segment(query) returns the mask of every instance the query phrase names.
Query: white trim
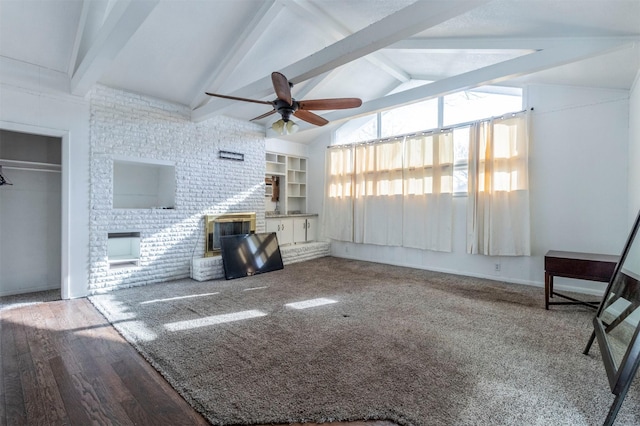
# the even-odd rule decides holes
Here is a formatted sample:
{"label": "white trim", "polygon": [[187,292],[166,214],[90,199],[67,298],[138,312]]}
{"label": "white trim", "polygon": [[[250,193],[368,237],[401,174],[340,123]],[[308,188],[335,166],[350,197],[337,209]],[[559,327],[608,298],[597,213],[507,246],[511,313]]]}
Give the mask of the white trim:
{"label": "white trim", "polygon": [[629,93],[633,93],[634,89],[635,91],[637,87],[640,86],[640,69],[639,69],[632,84],[630,88]]}
{"label": "white trim", "polygon": [[126,163],[132,163],[136,164],[139,163],[153,165],[175,166],[176,165],[175,161],[170,160],[156,159],[135,157],[122,155],[113,155],[112,157],[113,161],[116,161]]}

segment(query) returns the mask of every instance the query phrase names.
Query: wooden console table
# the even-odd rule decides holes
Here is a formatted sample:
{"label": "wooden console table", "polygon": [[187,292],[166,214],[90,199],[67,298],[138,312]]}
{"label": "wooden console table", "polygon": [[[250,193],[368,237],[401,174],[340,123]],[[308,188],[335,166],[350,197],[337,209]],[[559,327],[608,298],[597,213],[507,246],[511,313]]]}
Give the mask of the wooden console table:
{"label": "wooden console table", "polygon": [[[620,256],[586,253],[556,251],[550,250],[545,256],[545,309],[549,310],[549,305],[557,305],[580,304],[597,309],[601,301],[588,302],[582,301],[569,296],[558,293],[554,291],[554,287],[553,280],[555,276],[568,278],[579,279],[608,283],[615,269]],[[549,297],[558,296],[568,300],[560,302],[550,302]]]}

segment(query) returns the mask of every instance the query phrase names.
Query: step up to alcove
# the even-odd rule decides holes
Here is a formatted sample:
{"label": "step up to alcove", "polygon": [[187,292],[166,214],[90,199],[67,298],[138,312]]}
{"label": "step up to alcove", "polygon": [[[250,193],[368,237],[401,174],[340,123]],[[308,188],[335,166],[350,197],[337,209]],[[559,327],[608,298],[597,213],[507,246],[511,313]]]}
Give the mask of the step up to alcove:
{"label": "step up to alcove", "polygon": [[[330,255],[330,242],[313,242],[282,246],[280,248],[284,266],[290,264],[322,257]],[[198,281],[203,281],[224,278],[224,271],[221,256],[213,256],[193,259],[191,265],[191,278]]]}

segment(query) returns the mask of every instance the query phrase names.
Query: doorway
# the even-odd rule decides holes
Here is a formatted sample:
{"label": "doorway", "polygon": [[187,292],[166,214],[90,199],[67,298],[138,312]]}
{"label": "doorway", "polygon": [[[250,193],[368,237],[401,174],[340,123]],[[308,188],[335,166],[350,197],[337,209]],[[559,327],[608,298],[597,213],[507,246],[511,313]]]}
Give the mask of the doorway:
{"label": "doorway", "polygon": [[0,296],[54,289],[61,289],[62,245],[62,138],[4,130],[0,130],[0,159],[1,173],[5,181],[0,188]]}

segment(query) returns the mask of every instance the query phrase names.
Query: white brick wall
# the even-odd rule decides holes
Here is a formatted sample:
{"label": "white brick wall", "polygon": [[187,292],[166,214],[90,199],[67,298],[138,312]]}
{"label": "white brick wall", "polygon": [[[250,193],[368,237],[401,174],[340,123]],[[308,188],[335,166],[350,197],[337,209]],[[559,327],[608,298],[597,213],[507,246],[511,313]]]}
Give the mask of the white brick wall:
{"label": "white brick wall", "polygon": [[[203,215],[232,211],[255,211],[257,215],[257,231],[264,231],[264,199],[265,147],[264,128],[258,125],[225,117],[218,117],[199,124],[190,121],[190,110],[185,106],[98,85],[90,94],[91,114],[91,169],[90,254],[89,291],[93,293],[107,289],[165,281],[189,276],[192,257],[202,257],[204,252],[204,230]],[[113,156],[121,158],[174,161],[176,180],[175,209],[168,210],[146,209],[113,209]],[[138,267],[125,269],[109,269],[107,254],[107,233],[119,231],[140,232],[140,262]],[[218,150],[223,150],[244,153],[245,162],[218,159]]]}

